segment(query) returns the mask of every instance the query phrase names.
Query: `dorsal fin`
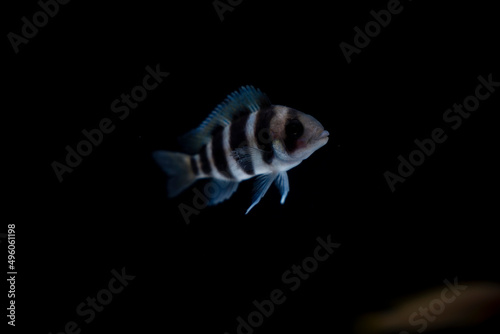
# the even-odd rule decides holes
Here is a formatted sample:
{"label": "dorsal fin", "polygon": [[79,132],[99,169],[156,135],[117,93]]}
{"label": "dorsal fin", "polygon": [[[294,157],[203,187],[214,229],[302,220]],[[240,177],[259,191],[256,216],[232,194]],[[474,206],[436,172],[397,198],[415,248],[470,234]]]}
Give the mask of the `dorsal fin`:
{"label": "dorsal fin", "polygon": [[235,91],[228,95],[226,99],[213,110],[206,119],[202,122],[200,126],[180,137],[179,142],[186,153],[194,154],[199,152],[202,147],[209,142],[213,131],[219,127],[224,127],[229,125],[231,121],[243,114],[256,112],[260,109],[271,105],[266,95],[252,86],[242,86],[239,90]]}

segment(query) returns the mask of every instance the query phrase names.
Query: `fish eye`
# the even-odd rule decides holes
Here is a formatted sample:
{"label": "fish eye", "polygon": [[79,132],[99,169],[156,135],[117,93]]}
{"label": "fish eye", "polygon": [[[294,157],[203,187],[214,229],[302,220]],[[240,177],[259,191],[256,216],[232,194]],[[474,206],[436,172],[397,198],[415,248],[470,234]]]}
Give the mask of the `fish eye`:
{"label": "fish eye", "polygon": [[304,131],[304,128],[301,122],[297,119],[289,119],[285,127],[285,132],[288,140],[289,139],[297,139],[301,137]]}

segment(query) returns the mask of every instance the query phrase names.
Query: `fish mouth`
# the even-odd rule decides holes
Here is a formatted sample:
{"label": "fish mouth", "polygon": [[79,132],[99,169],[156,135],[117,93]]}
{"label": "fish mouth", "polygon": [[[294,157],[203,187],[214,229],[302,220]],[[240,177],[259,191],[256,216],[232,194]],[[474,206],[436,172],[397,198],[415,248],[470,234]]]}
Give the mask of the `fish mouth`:
{"label": "fish mouth", "polygon": [[329,132],[325,130],[322,130],[318,135],[310,138],[309,143],[322,146],[326,144],[328,142],[329,138]]}
{"label": "fish mouth", "polygon": [[317,138],[317,140],[325,138],[328,138],[329,134],[330,133],[326,130],[324,130],[324,132],[323,130]]}

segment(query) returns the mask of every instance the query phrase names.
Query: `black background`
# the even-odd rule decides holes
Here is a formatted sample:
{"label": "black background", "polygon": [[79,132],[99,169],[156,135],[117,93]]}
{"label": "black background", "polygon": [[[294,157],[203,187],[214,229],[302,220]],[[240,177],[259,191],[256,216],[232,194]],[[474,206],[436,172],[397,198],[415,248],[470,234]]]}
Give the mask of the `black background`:
{"label": "black background", "polygon": [[[499,23],[493,4],[402,2],[403,10],[348,64],[339,46],[342,41],[353,44],[355,25],[361,28],[372,19],[369,11],[386,9],[387,1],[321,3],[245,0],[220,20],[211,2],[122,2],[110,3],[73,1],[60,7],[59,13],[15,55],[8,39],[4,37],[7,71],[5,110],[6,182],[15,186],[7,194],[15,214],[5,221],[17,224],[17,330],[32,328],[42,333],[61,332],[68,321],[77,321],[83,333],[171,330],[184,333],[236,333],[236,318],[255,310],[251,301],[267,299],[272,289],[285,290],[287,299],[255,332],[349,333],[360,315],[390,307],[395,299],[427,288],[443,286],[443,279],[498,281],[498,186],[498,122],[493,120],[498,112],[499,88],[455,132],[443,123],[443,112],[474,92],[480,75],[500,81],[498,42]],[[286,105],[315,116],[331,134],[329,143],[289,173],[290,193],[284,206],[279,204],[279,193],[274,187],[248,215],[243,215],[251,202],[252,181],[243,182],[231,200],[202,210],[186,225],[177,206],[192,203],[191,190],[172,200],[166,199],[165,176],[150,157],[155,149],[177,150],[176,137],[197,126],[227,94],[247,83],[260,88],[276,104]],[[445,128],[448,139],[392,193],[382,174],[397,171],[399,154],[407,157],[416,147],[413,140],[428,138],[435,127]],[[50,164],[65,161],[65,145],[73,147],[84,138],[80,131],[95,128],[103,118],[111,118],[116,127],[60,184]],[[318,237],[329,236],[342,246],[292,293],[281,280],[282,273],[312,254]],[[123,269],[136,278],[88,325],[76,313],[76,306],[108,285],[112,269]],[[149,65],[171,74],[123,121],[110,110],[111,102],[141,83]],[[36,1],[25,1],[23,5],[6,11],[6,32],[20,33],[23,15],[29,18],[40,9]],[[488,331],[484,325],[473,329],[475,333]]]}

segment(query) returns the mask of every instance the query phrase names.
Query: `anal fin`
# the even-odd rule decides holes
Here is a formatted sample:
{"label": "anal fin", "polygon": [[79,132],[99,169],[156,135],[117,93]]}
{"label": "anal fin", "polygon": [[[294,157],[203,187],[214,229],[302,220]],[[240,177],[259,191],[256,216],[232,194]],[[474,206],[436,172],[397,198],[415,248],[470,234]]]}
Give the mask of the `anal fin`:
{"label": "anal fin", "polygon": [[230,198],[237,189],[240,182],[231,181],[216,179],[211,179],[212,186],[213,194],[205,194],[209,200],[208,205],[215,205],[220,203]]}

